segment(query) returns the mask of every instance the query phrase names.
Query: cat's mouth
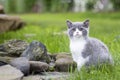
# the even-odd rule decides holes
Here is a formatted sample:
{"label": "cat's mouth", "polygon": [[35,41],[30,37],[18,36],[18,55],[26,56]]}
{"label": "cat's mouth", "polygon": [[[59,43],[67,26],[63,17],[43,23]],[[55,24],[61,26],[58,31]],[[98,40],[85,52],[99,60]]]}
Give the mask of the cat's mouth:
{"label": "cat's mouth", "polygon": [[75,34],[74,37],[79,38],[83,36],[79,34]]}

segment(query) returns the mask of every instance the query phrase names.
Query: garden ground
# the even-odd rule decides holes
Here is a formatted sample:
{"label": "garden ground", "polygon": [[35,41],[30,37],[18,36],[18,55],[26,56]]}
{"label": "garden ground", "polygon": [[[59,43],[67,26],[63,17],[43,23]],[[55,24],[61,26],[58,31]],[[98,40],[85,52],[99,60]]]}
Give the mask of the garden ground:
{"label": "garden ground", "polygon": [[41,42],[45,44],[48,50],[48,52],[52,53],[65,52],[69,52],[69,40],[67,35],[66,34],[67,27],[66,24],[66,20],[68,19],[72,21],[84,21],[85,19],[89,19],[90,21],[90,35],[91,37],[95,37],[101,40],[108,46],[111,53],[113,57],[115,64],[113,68],[113,70],[104,69],[100,70],[93,70],[92,72],[88,73],[87,73],[83,70],[82,69],[81,73],[74,72],[75,76],[70,77],[71,80],[111,80],[119,80],[120,78],[120,38],[120,12],[112,13],[95,13],[87,12],[85,13],[56,13],[50,14],[52,13],[48,13],[42,14],[44,13],[38,14],[27,14],[17,15],[19,16],[26,22],[26,26],[22,29],[17,31],[12,31],[1,34],[0,35],[0,43],[2,43],[7,40],[12,39],[21,39],[30,42],[34,40],[40,41]]}

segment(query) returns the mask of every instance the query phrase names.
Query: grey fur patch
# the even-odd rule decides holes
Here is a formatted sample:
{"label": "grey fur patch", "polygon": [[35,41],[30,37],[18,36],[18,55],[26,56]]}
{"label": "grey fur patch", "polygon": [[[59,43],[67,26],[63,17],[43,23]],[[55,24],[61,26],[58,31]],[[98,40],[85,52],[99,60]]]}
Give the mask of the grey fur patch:
{"label": "grey fur patch", "polygon": [[109,55],[109,51],[106,45],[99,40],[94,38],[89,38],[88,37],[86,46],[82,53],[82,56],[85,58],[89,56],[89,60],[86,64],[87,66],[92,65],[96,65],[100,63],[101,64],[102,63],[106,63],[107,62],[111,64],[114,64],[112,63],[113,61],[110,54]]}

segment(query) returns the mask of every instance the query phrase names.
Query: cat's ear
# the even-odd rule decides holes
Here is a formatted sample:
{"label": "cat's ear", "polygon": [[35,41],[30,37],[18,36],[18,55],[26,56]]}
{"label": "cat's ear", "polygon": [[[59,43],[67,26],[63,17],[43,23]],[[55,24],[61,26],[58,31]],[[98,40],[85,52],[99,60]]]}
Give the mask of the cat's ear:
{"label": "cat's ear", "polygon": [[72,22],[70,20],[66,20],[66,21],[68,28],[71,28],[72,26]]}
{"label": "cat's ear", "polygon": [[89,26],[89,20],[88,19],[83,22],[85,28],[88,28]]}

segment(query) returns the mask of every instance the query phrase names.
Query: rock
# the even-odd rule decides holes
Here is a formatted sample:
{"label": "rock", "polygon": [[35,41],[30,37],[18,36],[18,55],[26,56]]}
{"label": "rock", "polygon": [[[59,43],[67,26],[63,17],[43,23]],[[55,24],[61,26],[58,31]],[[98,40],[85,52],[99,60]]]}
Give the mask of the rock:
{"label": "rock", "polygon": [[15,40],[10,40],[6,42],[0,46],[0,51],[4,51],[4,52],[9,53],[5,55],[9,56],[7,55],[11,56],[15,56],[19,57],[23,51],[27,48],[28,44],[28,43],[22,40],[18,40],[14,39]]}
{"label": "rock", "polygon": [[11,60],[10,64],[14,67],[15,67],[20,70],[20,71],[24,73],[24,75],[28,75],[30,70],[30,65],[28,59],[24,57],[21,57],[17,58],[13,60]]}
{"label": "rock", "polygon": [[17,30],[23,27],[25,24],[18,16],[9,16],[4,14],[0,14],[0,33],[7,32],[5,31]]}
{"label": "rock", "polygon": [[25,57],[32,61],[41,61],[49,63],[50,61],[51,60],[49,55],[47,54],[47,50],[45,45],[40,42],[36,41],[32,41],[34,42],[31,42],[27,49],[20,55],[23,57]]}
{"label": "rock", "polygon": [[74,70],[74,62],[71,60],[66,58],[62,58],[57,60],[56,59],[56,63],[55,61],[57,71],[59,71],[66,72],[72,70],[70,69]]}
{"label": "rock", "polygon": [[21,80],[23,77],[23,73],[19,70],[9,65],[4,65],[6,66],[1,66],[0,69],[0,80]]}
{"label": "rock", "polygon": [[[67,58],[71,59],[72,57],[70,53],[62,52],[60,53],[56,53],[56,60],[62,58]],[[54,55],[55,55],[55,54],[54,53]]]}
{"label": "rock", "polygon": [[1,66],[8,64],[2,61],[0,61],[0,66]]}
{"label": "rock", "polygon": [[4,62],[8,64],[9,64],[11,60],[15,59],[16,57],[3,56],[0,56],[0,61]]}
{"label": "rock", "polygon": [[48,54],[52,60],[53,59],[55,62],[56,60],[56,58],[57,54],[53,54],[49,53]]}
{"label": "rock", "polygon": [[31,72],[46,72],[44,71],[48,70],[49,65],[46,63],[38,61],[29,61],[30,65],[30,68]]}
{"label": "rock", "polygon": [[0,6],[0,14],[5,14],[4,9],[4,8],[1,4]]}
{"label": "rock", "polygon": [[0,51],[0,56],[8,56],[8,54],[9,53],[5,52]]}
{"label": "rock", "polygon": [[29,75],[31,76],[27,76],[22,79],[23,80],[45,80],[39,76],[41,75]]}
{"label": "rock", "polygon": [[55,60],[53,58],[49,64],[49,71],[55,71]]}
{"label": "rock", "polygon": [[70,74],[65,72],[44,72],[40,75],[41,74],[37,75],[31,75],[23,78],[23,80],[68,80],[68,79],[70,76]]}
{"label": "rock", "polygon": [[0,44],[0,52],[4,52],[5,50],[4,49],[4,45],[2,44]]}
{"label": "rock", "polygon": [[73,60],[70,54],[62,53],[60,55],[59,53],[56,57],[55,65],[57,66],[55,66],[57,71],[59,71],[66,72],[71,70],[74,71],[76,66],[76,64]]}

